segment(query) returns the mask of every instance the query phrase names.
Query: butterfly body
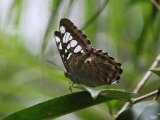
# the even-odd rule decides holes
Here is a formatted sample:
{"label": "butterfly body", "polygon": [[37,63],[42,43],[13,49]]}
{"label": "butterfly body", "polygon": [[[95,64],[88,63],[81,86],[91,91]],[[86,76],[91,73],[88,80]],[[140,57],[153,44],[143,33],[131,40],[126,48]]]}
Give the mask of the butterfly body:
{"label": "butterfly body", "polygon": [[55,38],[58,50],[62,59],[64,65],[66,69],[65,76],[75,83],[93,87],[99,86],[107,84],[111,84],[114,82],[118,82],[120,78],[120,74],[122,73],[121,64],[116,62],[113,58],[108,55],[108,53],[101,51],[103,50],[94,49],[91,44],[90,42],[84,34],[79,30],[77,28],[71,21],[65,18],[60,21],[60,29],[59,31],[55,31]]}

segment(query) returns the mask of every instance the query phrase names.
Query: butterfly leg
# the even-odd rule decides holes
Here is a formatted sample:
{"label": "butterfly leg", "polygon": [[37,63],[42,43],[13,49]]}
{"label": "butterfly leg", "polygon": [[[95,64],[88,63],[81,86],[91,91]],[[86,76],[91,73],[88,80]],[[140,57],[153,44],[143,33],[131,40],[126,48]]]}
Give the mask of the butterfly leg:
{"label": "butterfly leg", "polygon": [[71,81],[69,81],[69,89],[72,94],[73,92],[72,91],[72,87],[73,87],[75,83]]}

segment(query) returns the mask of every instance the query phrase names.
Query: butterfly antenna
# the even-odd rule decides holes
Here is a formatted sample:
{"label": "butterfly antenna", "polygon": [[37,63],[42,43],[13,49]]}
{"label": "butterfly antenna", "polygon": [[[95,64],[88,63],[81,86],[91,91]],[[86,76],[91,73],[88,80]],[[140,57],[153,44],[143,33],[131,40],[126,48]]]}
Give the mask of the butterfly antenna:
{"label": "butterfly antenna", "polygon": [[64,71],[66,71],[59,66],[58,65],[51,61],[48,60],[46,61],[52,64],[58,68],[59,70]]}

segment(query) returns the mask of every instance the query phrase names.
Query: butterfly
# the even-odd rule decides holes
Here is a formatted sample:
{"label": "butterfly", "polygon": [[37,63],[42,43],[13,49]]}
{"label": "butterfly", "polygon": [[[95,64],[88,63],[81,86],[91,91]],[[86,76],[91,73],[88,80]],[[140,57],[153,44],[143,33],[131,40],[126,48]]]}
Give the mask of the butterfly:
{"label": "butterfly", "polygon": [[66,69],[65,76],[70,79],[73,83],[80,84],[92,87],[115,83],[119,82],[120,76],[122,72],[121,64],[116,62],[113,57],[110,57],[108,53],[103,51],[99,49],[94,49],[91,44],[86,35],[81,32],[69,19],[65,18],[64,18],[60,20],[60,22],[59,31],[54,31],[54,36],[58,50],[64,65]]}

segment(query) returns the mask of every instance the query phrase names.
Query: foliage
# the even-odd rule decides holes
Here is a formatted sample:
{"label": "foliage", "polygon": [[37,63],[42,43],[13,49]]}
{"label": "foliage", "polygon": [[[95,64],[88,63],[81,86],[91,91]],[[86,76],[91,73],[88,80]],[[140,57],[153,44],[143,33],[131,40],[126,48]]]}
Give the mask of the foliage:
{"label": "foliage", "polygon": [[159,120],[160,118],[159,114],[160,108],[160,104],[156,101],[144,101],[146,102],[141,102],[134,105],[132,106],[134,107],[130,108],[122,113],[121,116],[120,114],[116,120],[122,120],[126,119],[133,120],[144,120],[151,119],[155,119]]}
{"label": "foliage", "polygon": [[105,90],[101,92],[103,93],[103,95],[99,95],[97,99],[93,99],[88,92],[84,91],[83,92],[79,92],[63,96],[53,99],[47,101],[33,106],[29,108],[25,109],[24,109],[13,114],[4,119],[5,120],[15,120],[20,119],[31,120],[29,119],[38,120],[50,118],[55,118],[75,111],[84,108],[98,104],[103,102],[113,100],[117,100],[130,101],[131,97],[133,97],[134,96],[130,93],[120,91],[112,90]]}
{"label": "foliage", "polygon": [[154,68],[156,69],[152,69],[151,71],[159,76],[160,76],[160,68]]}

